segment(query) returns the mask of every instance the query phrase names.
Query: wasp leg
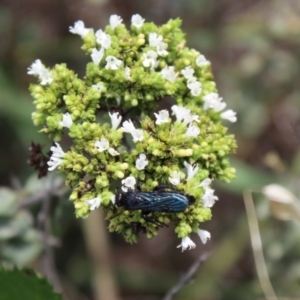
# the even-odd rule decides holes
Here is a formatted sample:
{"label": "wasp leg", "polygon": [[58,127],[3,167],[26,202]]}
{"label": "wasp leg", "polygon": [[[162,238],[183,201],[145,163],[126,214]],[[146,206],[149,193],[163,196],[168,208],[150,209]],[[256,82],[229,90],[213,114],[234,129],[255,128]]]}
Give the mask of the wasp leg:
{"label": "wasp leg", "polygon": [[134,233],[137,234],[139,234],[141,232],[145,234],[147,233],[147,230],[145,226],[144,226],[139,222],[134,222],[132,223],[131,224],[132,228]]}
{"label": "wasp leg", "polygon": [[148,222],[152,223],[158,226],[159,227],[168,227],[168,225],[157,220],[157,218],[148,216],[148,214],[149,213],[146,212],[142,213],[142,217]]}
{"label": "wasp leg", "polygon": [[162,192],[171,192],[182,193],[176,189],[168,185],[158,185],[160,186],[156,186],[153,190],[153,191]]}

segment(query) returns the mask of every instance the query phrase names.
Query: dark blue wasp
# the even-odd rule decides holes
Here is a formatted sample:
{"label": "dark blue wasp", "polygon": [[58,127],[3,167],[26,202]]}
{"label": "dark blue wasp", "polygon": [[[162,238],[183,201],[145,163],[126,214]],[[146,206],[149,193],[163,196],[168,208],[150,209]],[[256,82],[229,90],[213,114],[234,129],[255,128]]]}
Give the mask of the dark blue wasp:
{"label": "dark blue wasp", "polygon": [[148,192],[136,190],[130,190],[126,192],[120,192],[116,197],[116,205],[123,207],[128,210],[142,210],[142,216],[145,220],[156,224],[160,226],[165,226],[165,224],[161,223],[157,220],[148,216],[149,213],[154,212],[158,212],[175,213],[184,211],[187,207],[195,202],[195,198],[192,196],[178,191],[178,190],[165,186],[159,186],[152,191]]}

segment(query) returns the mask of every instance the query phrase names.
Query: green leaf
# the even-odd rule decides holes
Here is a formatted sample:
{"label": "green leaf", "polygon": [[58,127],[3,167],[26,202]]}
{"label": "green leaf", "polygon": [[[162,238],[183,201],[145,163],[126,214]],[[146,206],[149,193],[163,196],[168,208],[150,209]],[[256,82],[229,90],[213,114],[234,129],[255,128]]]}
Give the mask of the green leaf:
{"label": "green leaf", "polygon": [[62,296],[54,292],[52,287],[45,278],[43,278],[37,274],[33,270],[27,269],[21,271],[16,269],[12,270],[8,270],[0,269],[0,300],[62,300]]}

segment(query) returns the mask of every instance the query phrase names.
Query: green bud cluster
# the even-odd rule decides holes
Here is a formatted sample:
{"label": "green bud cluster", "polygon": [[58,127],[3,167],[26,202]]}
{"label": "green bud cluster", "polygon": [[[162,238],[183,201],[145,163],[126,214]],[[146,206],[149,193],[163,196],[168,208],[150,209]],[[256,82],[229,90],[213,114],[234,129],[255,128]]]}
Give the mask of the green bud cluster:
{"label": "green bud cluster", "polygon": [[[180,182],[175,186],[177,190],[196,198],[195,203],[189,205],[185,211],[179,213],[153,212],[149,216],[164,224],[174,223],[177,236],[183,238],[196,231],[201,223],[211,219],[211,209],[205,206],[202,199],[206,190],[198,185],[206,178],[217,179],[228,182],[235,176],[235,170],[230,166],[228,155],[234,152],[237,145],[233,135],[227,133],[227,128],[221,123],[221,112],[210,109],[204,109],[204,95],[217,92],[209,61],[201,66],[196,61],[201,53],[185,46],[184,33],[180,30],[181,20],[174,19],[159,27],[152,23],[145,23],[139,27],[132,25],[129,31],[122,23],[114,28],[107,26],[103,33],[110,37],[110,46],[105,48],[99,63],[91,62],[87,64],[86,73],[82,80],[64,64],[57,65],[50,71],[52,81],[48,84],[32,84],[30,88],[36,108],[32,115],[34,124],[53,141],[59,142],[66,132],[72,141],[70,149],[65,151],[57,170],[66,176],[66,184],[72,189],[70,199],[74,204],[77,218],[86,218],[92,208],[86,201],[93,199],[99,199],[109,221],[109,231],[115,231],[123,235],[130,244],[138,241],[138,231],[144,232],[150,239],[158,233],[158,225],[144,220],[141,210],[127,210],[114,204],[114,195],[119,193],[124,179],[130,176],[134,177],[142,190],[151,192],[156,186],[169,184],[173,172],[180,173]],[[154,114],[165,97],[171,97],[174,104],[187,109],[197,118],[192,122],[199,130],[199,134],[186,135],[188,124],[172,117],[160,124]],[[112,124],[109,114],[117,111],[122,117],[122,121],[132,120],[136,130],[142,130],[143,138],[136,141],[126,130]],[[149,51],[156,52],[157,48],[149,43],[149,35],[154,32],[166,46],[167,54],[157,56],[154,63],[148,66],[146,62]],[[87,55],[92,55],[93,51],[101,48],[97,33],[91,29],[83,37],[83,49]],[[194,71],[193,78],[201,84],[202,92],[192,93],[181,71],[190,66]],[[185,162],[191,165],[197,165],[199,169],[189,180],[184,167]],[[137,168],[137,160],[141,154],[145,154],[148,164],[143,168]],[[72,123],[65,129],[61,122],[65,113],[71,115]],[[107,67],[109,56],[121,61],[119,65],[112,68]],[[99,151],[95,143],[104,139],[110,146]],[[174,79],[162,72],[169,67],[174,68]]]}

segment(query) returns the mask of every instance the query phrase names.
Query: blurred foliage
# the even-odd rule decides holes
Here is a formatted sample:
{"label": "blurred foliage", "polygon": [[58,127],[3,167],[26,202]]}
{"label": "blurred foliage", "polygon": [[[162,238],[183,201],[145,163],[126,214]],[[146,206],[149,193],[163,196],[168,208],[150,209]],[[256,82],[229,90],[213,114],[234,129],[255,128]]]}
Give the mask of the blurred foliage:
{"label": "blurred foliage", "polygon": [[[212,234],[211,242],[192,251],[183,253],[174,248],[179,244],[178,240],[173,240],[168,229],[164,229],[151,241],[141,235],[139,244],[130,247],[114,234],[109,235],[111,264],[107,266],[107,255],[98,264],[91,261],[85,245],[85,236],[68,202],[51,196],[50,222],[52,226],[52,233],[61,240],[62,246],[54,250],[56,267],[65,294],[71,299],[98,299],[92,295],[91,285],[92,267],[102,270],[112,269],[119,289],[120,299],[160,299],[201,253],[211,252],[211,256],[199,270],[194,282],[182,289],[175,299],[228,300],[244,300],[263,299],[262,291],[256,276],[242,196],[243,189],[251,187],[257,188],[275,182],[285,185],[298,197],[300,193],[299,175],[300,161],[299,143],[300,139],[300,87],[298,83],[300,74],[300,1],[252,0],[210,0],[154,0],[150,2],[133,0],[93,1],[37,1],[31,0],[0,2],[0,34],[2,42],[0,46],[0,185],[12,186],[13,178],[19,178],[22,186],[32,172],[26,165],[27,148],[32,140],[45,144],[45,151],[50,147],[39,139],[30,119],[33,106],[27,88],[32,78],[26,75],[27,67],[38,57],[47,65],[64,62],[81,75],[86,59],[80,54],[80,40],[68,33],[68,27],[79,19],[84,20],[87,27],[103,28],[111,14],[117,13],[128,23],[132,14],[139,13],[147,20],[160,24],[171,18],[180,17],[183,21],[183,29],[187,34],[188,45],[204,53],[211,62],[220,94],[232,109],[238,111],[238,121],[230,129],[238,138],[238,152],[233,162],[237,170],[237,179],[230,184],[217,186],[217,194],[220,200],[213,208],[214,218],[206,227]],[[275,220],[270,213],[268,203],[264,196],[255,194],[254,197],[270,279],[278,296],[282,298],[295,299],[300,296],[299,271],[300,244],[299,239],[300,226],[296,222]],[[11,262],[25,264],[35,258],[34,267],[40,268],[40,251],[22,253],[22,248],[4,252],[14,238],[37,246],[25,233],[35,231],[38,215],[44,201],[21,209],[17,206],[26,197],[15,187],[1,189],[0,255]],[[92,235],[99,236],[99,228],[92,228]],[[44,182],[36,180],[37,185],[44,189]],[[100,246],[95,253],[103,253]]]}
{"label": "blurred foliage", "polygon": [[59,300],[63,298],[54,292],[48,282],[43,278],[37,274],[33,270],[27,269],[21,271],[16,269],[12,270],[6,270],[0,269],[0,278],[1,294],[0,299],[28,300],[36,299],[51,300]]}

